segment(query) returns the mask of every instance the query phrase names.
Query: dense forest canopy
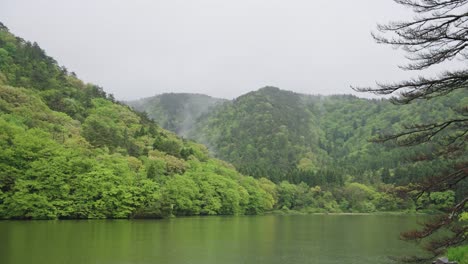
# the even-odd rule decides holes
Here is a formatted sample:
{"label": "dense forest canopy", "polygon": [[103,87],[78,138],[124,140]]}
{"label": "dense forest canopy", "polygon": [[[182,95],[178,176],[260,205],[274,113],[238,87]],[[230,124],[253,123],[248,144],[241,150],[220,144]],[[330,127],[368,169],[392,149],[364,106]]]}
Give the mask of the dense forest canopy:
{"label": "dense forest canopy", "polygon": [[[398,131],[407,125],[443,119],[457,116],[457,112],[448,106],[462,107],[467,104],[466,91],[460,91],[448,97],[434,99],[430,105],[421,102],[401,107],[393,105],[388,99],[365,99],[350,95],[318,96],[299,94],[272,87],[266,87],[219,105],[204,113],[194,122],[194,126],[185,134],[189,137],[206,144],[217,157],[232,162],[240,172],[259,178],[264,176],[277,183],[286,180],[296,184],[304,182],[312,186],[341,186],[348,179],[366,184],[374,184],[378,182],[399,185],[404,185],[419,178],[431,175],[450,167],[449,161],[438,161],[426,162],[424,156],[432,155],[433,146],[424,146],[403,149],[393,148],[388,144],[379,145],[368,141],[381,135]],[[161,115],[180,123],[176,120],[188,118],[172,114],[156,101],[140,101],[139,109],[146,110],[149,116],[159,122]],[[187,94],[180,95],[180,100],[186,100]],[[459,196],[464,189],[459,188]],[[415,157],[421,159],[415,163]],[[172,94],[173,99],[178,94]]]}
{"label": "dense forest canopy", "polygon": [[[232,163],[240,172],[259,178],[265,177],[285,188],[284,182],[295,184],[303,183],[309,186],[319,186],[324,190],[332,191],[333,197],[339,201],[344,194],[359,193],[360,187],[370,187],[374,190],[388,192],[399,192],[393,187],[406,185],[416,180],[450,170],[453,164],[450,160],[429,161],[428,157],[433,155],[434,146],[429,145],[402,149],[394,148],[388,144],[375,144],[369,140],[385,133],[390,133],[402,129],[405,125],[456,116],[456,112],[446,106],[466,106],[466,94],[462,91],[448,97],[436,99],[429,105],[418,103],[402,107],[395,106],[387,100],[365,99],[349,95],[321,96],[304,95],[278,89],[274,87],[266,87],[214,107],[200,115],[186,135],[207,145],[216,156]],[[172,120],[185,119],[179,115],[173,115],[155,100],[146,104],[144,100],[139,102],[139,108],[148,111],[148,115],[158,121],[161,116]],[[423,208],[432,203],[438,194],[431,194],[419,201],[416,207]],[[463,185],[455,190],[456,196],[449,199],[459,199],[465,195],[467,187]],[[185,94],[178,99],[184,102],[189,95]],[[361,203],[359,211],[367,211]],[[174,101],[178,94],[170,94]]]}
{"label": "dense forest canopy", "polygon": [[0,218],[105,218],[160,217],[173,215],[224,214],[256,214],[273,208],[277,201],[274,184],[265,179],[257,180],[239,174],[231,165],[210,157],[205,147],[192,141],[182,139],[160,127],[143,114],[131,110],[128,106],[118,103],[100,87],[80,81],[74,73],[69,73],[65,67],[61,67],[36,44],[12,35],[3,24],[0,29],[0,157]]}

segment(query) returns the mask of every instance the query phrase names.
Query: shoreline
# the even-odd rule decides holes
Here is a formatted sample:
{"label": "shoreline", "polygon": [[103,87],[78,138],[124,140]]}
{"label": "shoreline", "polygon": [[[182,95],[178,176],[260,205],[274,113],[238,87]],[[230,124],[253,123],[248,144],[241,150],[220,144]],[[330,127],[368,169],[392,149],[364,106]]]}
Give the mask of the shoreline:
{"label": "shoreline", "polygon": [[46,219],[0,219],[0,222],[13,221],[27,222],[32,221],[85,221],[96,220],[100,221],[111,220],[162,220],[173,219],[188,218],[223,217],[244,217],[267,216],[298,216],[319,215],[342,216],[355,216],[390,215],[398,216],[413,215],[434,215],[438,213],[434,212],[405,212],[401,211],[383,212],[372,212],[368,213],[350,212],[333,212],[335,213],[327,212],[303,212],[294,210],[284,211],[278,210],[274,210],[254,215],[242,214],[244,215],[202,215],[180,216],[145,218],[80,218]]}
{"label": "shoreline", "polygon": [[435,212],[416,212],[396,211],[371,212],[363,213],[365,212],[305,212],[294,210],[285,211],[279,210],[272,210],[274,211],[265,212],[264,215],[429,215],[438,214]]}

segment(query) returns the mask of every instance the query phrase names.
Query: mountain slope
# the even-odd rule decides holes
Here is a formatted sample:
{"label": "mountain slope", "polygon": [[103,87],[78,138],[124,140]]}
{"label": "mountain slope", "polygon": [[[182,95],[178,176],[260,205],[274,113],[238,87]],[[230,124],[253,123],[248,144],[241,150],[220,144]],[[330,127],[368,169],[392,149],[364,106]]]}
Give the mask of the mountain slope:
{"label": "mountain slope", "polygon": [[297,161],[313,149],[316,154],[321,154],[318,144],[319,139],[322,132],[316,124],[317,120],[307,108],[307,104],[298,94],[287,92],[271,87],[267,87],[255,92],[249,93],[219,107],[214,112],[200,119],[189,136],[207,144],[212,147],[220,158],[231,161],[242,171],[250,175],[261,176],[267,176],[276,181],[280,180],[276,175],[285,174],[295,165]]}
{"label": "mountain slope", "polygon": [[161,128],[143,114],[133,111],[127,106],[115,102],[112,95],[107,95],[101,88],[91,84],[85,84],[50,57],[35,43],[31,43],[11,34],[6,27],[0,24],[0,150],[0,219],[126,218],[135,217],[161,217],[173,215],[254,214],[271,209],[276,202],[273,184],[265,179],[261,181],[241,175],[229,164],[211,158],[204,146],[178,137],[174,134]]}
{"label": "mountain slope", "polygon": [[467,104],[465,91],[447,97],[435,99],[429,105],[418,102],[405,106],[395,106],[387,100],[374,100],[364,99],[349,95],[319,96],[299,94],[272,87],[265,87],[215,107],[200,117],[192,128],[185,135],[207,145],[218,157],[234,164],[242,173],[259,177],[266,177],[276,182],[286,180],[296,183],[305,182],[311,185],[342,185],[347,179],[370,184],[383,181],[388,183],[405,184],[412,177],[422,177],[429,172],[434,173],[446,165],[438,164],[427,164],[410,160],[418,153],[430,153],[431,146],[421,146],[410,149],[390,148],[388,144],[375,144],[367,141],[381,133],[389,133],[400,130],[405,124],[417,124],[457,116],[451,107],[462,107]]}

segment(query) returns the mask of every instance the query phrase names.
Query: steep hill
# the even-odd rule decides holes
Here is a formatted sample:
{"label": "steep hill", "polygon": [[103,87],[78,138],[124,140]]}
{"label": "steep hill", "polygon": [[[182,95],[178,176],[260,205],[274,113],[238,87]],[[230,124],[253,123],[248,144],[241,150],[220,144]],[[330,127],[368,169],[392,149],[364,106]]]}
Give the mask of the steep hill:
{"label": "steep hill", "polygon": [[241,175],[231,165],[210,157],[205,147],[192,141],[181,139],[173,133],[163,129],[145,116],[114,100],[112,95],[108,95],[98,86],[84,83],[46,54],[38,45],[14,36],[4,25],[0,24],[0,219],[126,218],[135,217],[161,217],[173,215],[254,214],[271,209],[276,202],[275,185],[265,179],[261,181]]}
{"label": "steep hill", "polygon": [[326,155],[319,147],[319,140],[323,132],[317,124],[317,120],[307,106],[307,102],[298,94],[292,92],[282,91],[277,88],[267,87],[254,92],[249,93],[219,107],[214,111],[200,119],[189,135],[190,137],[195,138],[213,148],[214,152],[223,159],[232,161],[238,168],[249,175],[266,176],[277,181],[282,180],[278,175],[286,173],[297,164],[300,159],[310,154],[316,163],[314,165],[320,165]]}

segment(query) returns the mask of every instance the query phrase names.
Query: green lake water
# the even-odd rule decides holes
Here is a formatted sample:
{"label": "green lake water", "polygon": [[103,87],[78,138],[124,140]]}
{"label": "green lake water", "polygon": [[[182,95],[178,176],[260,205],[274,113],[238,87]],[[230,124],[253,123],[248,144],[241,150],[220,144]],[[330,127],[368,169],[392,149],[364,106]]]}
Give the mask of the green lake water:
{"label": "green lake water", "polygon": [[417,220],[422,220],[421,216],[383,215],[293,215],[283,216],[268,215],[264,216],[218,217],[194,217],[157,220],[101,220],[79,221],[0,221],[0,264],[54,264],[97,263],[108,264],[153,263],[170,264],[174,263],[213,264],[256,263],[275,264],[307,263],[336,264],[368,263],[370,264],[393,263],[388,257],[414,254],[420,251],[418,246],[398,240],[399,232],[416,227]]}

